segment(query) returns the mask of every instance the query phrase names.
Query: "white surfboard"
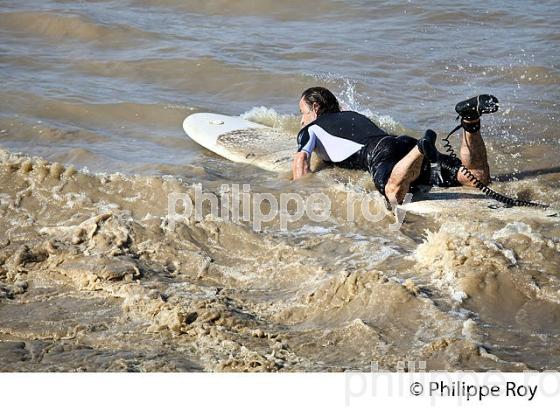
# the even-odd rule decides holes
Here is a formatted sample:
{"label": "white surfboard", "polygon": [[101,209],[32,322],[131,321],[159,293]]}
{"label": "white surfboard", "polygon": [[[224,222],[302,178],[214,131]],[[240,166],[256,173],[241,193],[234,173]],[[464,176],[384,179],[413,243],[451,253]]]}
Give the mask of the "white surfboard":
{"label": "white surfboard", "polygon": [[234,162],[250,164],[265,170],[275,172],[284,172],[289,170],[296,142],[294,137],[286,134],[264,125],[245,120],[240,117],[235,117],[217,114],[205,113],[197,113],[189,116],[183,121],[183,127],[187,135],[201,146],[221,156]]}
{"label": "white surfboard", "polygon": [[509,207],[485,195],[478,190],[466,187],[452,187],[448,188],[432,187],[429,192],[416,194],[411,203],[400,205],[399,208],[418,215],[462,216],[489,219],[493,218],[510,221],[519,221],[537,219],[549,222],[560,223],[560,211],[556,209],[548,209],[529,207]]}
{"label": "white surfboard", "polygon": [[[280,173],[289,171],[296,146],[295,136],[284,133],[267,126],[236,117],[210,113],[197,113],[189,116],[183,121],[183,127],[187,135],[195,142],[218,155],[234,162],[250,164],[264,170]],[[462,214],[493,217],[505,220],[521,220],[534,218],[557,222],[560,218],[559,210],[547,210],[523,207],[506,208],[498,202],[473,189],[464,187],[455,187],[451,188],[432,188],[428,193],[414,194],[413,201],[399,208],[417,215],[458,215]]]}

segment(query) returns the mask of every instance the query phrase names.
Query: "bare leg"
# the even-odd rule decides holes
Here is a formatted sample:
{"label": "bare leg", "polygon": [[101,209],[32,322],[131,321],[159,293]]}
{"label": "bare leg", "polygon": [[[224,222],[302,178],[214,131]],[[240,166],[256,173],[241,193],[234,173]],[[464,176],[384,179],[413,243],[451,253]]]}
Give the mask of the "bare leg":
{"label": "bare leg", "polygon": [[[460,152],[460,157],[463,165],[483,183],[488,184],[490,180],[490,175],[485,144],[481,136],[480,131],[473,133],[464,130],[462,140]],[[468,179],[468,177],[459,171],[457,175],[457,178],[460,183],[465,186],[475,186],[475,184]],[[471,122],[479,121],[478,119]],[[472,121],[464,121],[469,123]]]}
{"label": "bare leg", "polygon": [[396,164],[391,172],[389,179],[385,187],[385,194],[391,203],[402,203],[406,194],[409,190],[410,184],[420,176],[423,159],[423,155],[416,146],[409,153]]}

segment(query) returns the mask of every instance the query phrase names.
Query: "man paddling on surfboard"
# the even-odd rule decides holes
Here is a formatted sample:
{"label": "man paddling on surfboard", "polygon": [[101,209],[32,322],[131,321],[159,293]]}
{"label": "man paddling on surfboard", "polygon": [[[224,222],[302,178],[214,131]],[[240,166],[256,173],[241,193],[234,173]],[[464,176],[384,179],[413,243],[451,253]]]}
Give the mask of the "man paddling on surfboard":
{"label": "man paddling on surfboard", "polygon": [[439,153],[435,147],[436,133],[429,129],[420,140],[404,135],[398,136],[390,135],[375,124],[367,117],[352,111],[341,111],[338,100],[328,89],[321,87],[312,87],[303,92],[299,104],[302,128],[298,135],[298,149],[292,164],[293,180],[297,179],[310,172],[310,159],[313,151],[324,161],[344,168],[367,170],[371,175],[377,189],[391,204],[402,203],[407,192],[413,187],[420,184],[443,187],[458,186],[476,187],[476,182],[466,174],[459,171],[463,165],[482,183],[486,185],[490,180],[489,168],[485,144],[480,133],[480,115],[497,111],[499,105],[496,97],[489,95],[481,95],[458,103],[455,108],[461,119],[463,133],[459,158]]}

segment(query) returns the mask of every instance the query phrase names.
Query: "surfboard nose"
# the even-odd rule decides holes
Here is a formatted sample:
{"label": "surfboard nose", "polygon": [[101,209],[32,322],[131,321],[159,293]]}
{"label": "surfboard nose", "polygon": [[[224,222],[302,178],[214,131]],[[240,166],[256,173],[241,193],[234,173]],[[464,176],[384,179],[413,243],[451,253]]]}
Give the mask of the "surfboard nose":
{"label": "surfboard nose", "polygon": [[266,126],[248,121],[240,117],[234,117],[220,114],[210,113],[195,113],[186,117],[183,122],[183,128],[186,134],[194,141],[207,148],[215,144],[219,136],[230,132],[250,128],[266,128]]}

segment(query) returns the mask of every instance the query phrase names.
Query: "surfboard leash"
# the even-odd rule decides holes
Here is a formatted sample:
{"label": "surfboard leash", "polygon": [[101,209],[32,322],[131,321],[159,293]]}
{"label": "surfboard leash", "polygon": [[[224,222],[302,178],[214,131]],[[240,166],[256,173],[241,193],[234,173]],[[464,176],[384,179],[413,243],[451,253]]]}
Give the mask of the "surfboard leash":
{"label": "surfboard leash", "polygon": [[[519,206],[539,208],[548,209],[550,205],[510,197],[495,191],[482,182],[467,168],[463,165],[461,165],[459,171],[469,179],[469,181],[473,182],[476,188],[489,197],[507,205],[508,207]],[[449,155],[454,158],[458,158],[450,143],[449,138],[456,132],[463,127],[462,123],[457,126],[444,138],[442,140],[443,145]],[[452,167],[442,162],[441,161],[441,167],[453,172]]]}

